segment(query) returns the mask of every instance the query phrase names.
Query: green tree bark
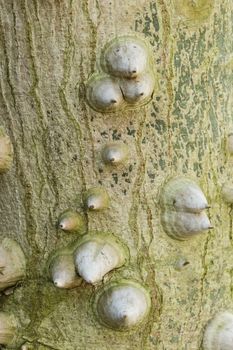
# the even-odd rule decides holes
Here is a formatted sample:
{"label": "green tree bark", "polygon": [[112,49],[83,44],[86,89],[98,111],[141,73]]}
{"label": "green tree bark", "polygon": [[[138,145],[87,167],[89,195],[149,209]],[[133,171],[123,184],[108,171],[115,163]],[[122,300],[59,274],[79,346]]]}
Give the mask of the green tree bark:
{"label": "green tree bark", "polygon": [[[230,0],[214,1],[130,0],[126,1],[86,0],[0,0],[0,60],[1,64],[0,123],[6,130],[12,141],[14,149],[14,164],[10,171],[0,176],[0,189],[1,237],[9,237],[19,242],[25,253],[27,261],[27,279],[9,295],[1,295],[1,310],[18,315],[23,325],[23,335],[29,349],[98,350],[135,349],[200,350],[204,329],[208,320],[218,311],[232,308],[233,268],[232,264],[233,242],[232,207],[224,203],[221,194],[221,185],[232,177],[232,159],[227,152],[226,141],[229,131],[233,130],[232,103],[233,32],[232,27],[233,5]],[[80,287],[70,290],[62,290],[54,287],[48,277],[47,264],[50,253],[72,242],[76,236],[59,231],[56,226],[59,215],[68,207],[83,212],[82,194],[87,188],[100,184],[107,189],[111,198],[111,208],[99,213],[85,214],[89,231],[111,231],[128,245],[131,257],[128,265],[107,275],[103,283],[120,277],[135,279],[150,289],[152,300],[152,310],[146,322],[136,331],[118,332],[102,327],[93,315],[92,302],[96,288],[83,282]],[[104,44],[117,35],[126,35],[138,32],[151,46],[158,85],[152,103],[138,109],[112,114],[104,114],[93,111],[87,104],[85,98],[85,82],[98,69],[101,50]],[[173,240],[166,235],[160,223],[159,193],[165,181],[175,174],[190,177],[200,184],[211,206],[208,214],[215,229],[184,242]],[[130,157],[124,167],[116,168],[106,167],[101,160],[100,149],[111,140],[122,140],[130,146]],[[177,272],[176,263],[181,258],[189,264]]]}

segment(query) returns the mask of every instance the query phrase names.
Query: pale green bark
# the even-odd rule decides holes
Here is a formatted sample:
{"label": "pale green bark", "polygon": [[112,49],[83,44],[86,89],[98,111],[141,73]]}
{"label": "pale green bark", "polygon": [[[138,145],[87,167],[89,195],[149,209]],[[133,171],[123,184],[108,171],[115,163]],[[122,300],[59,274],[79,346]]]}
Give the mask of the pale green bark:
{"label": "pale green bark", "polygon": [[[65,349],[114,350],[119,349],[200,350],[204,327],[213,314],[220,310],[233,308],[232,291],[232,264],[233,242],[232,208],[224,203],[221,196],[221,185],[232,176],[232,161],[226,151],[226,136],[233,127],[232,100],[233,31],[232,27],[233,3],[229,0],[204,1],[194,2],[205,7],[194,13],[192,1],[180,1],[182,7],[174,6],[171,0],[150,1],[146,0],[93,1],[79,0],[1,0],[0,12],[1,68],[0,123],[7,131],[13,143],[15,155],[13,168],[0,178],[1,237],[15,238],[21,245],[28,261],[28,275],[22,286],[15,289],[13,294],[1,297],[1,310],[16,313],[24,324],[23,336],[32,342],[33,349]],[[151,290],[152,310],[149,319],[136,331],[122,333],[107,329],[100,325],[93,316],[92,304],[95,288],[84,283],[76,289],[67,291],[56,289],[48,279],[47,262],[50,253],[74,240],[74,236],[57,230],[56,221],[61,212],[68,208],[79,208],[82,212],[81,193],[92,185],[104,185],[111,197],[111,208],[101,213],[90,213],[87,217],[89,230],[111,231],[124,240],[130,249],[131,259],[128,265],[106,276],[105,282],[120,277],[136,279]],[[152,104],[135,110],[106,115],[90,110],[85,100],[84,84],[98,66],[102,46],[117,35],[132,34],[136,31],[145,37],[153,50],[154,68],[157,73],[158,85]],[[199,182],[211,206],[209,213],[214,230],[184,242],[174,241],[166,235],[160,223],[159,191],[168,177],[181,174],[188,176]],[[102,163],[100,152],[105,143],[117,139],[126,142],[130,148],[129,162],[124,166],[114,169]],[[179,258],[185,258],[190,263],[181,272],[174,267]]]}

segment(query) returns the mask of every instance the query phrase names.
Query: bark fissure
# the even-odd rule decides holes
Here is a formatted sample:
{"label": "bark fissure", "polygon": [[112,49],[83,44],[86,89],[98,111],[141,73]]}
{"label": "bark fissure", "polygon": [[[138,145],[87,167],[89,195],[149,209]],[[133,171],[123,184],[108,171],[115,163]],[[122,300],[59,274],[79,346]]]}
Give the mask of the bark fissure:
{"label": "bark fissure", "polygon": [[164,48],[163,49],[163,62],[165,73],[166,78],[167,94],[168,101],[167,102],[167,116],[166,114],[167,124],[168,140],[167,144],[168,150],[168,157],[169,161],[168,166],[172,172],[173,166],[171,159],[173,158],[172,132],[172,128],[171,124],[173,107],[174,95],[174,91],[172,82],[173,80],[173,45],[171,37],[171,33],[170,16],[166,5],[164,1],[158,0],[158,4],[160,5],[161,9],[162,19],[161,17],[162,22],[162,26],[163,44]]}

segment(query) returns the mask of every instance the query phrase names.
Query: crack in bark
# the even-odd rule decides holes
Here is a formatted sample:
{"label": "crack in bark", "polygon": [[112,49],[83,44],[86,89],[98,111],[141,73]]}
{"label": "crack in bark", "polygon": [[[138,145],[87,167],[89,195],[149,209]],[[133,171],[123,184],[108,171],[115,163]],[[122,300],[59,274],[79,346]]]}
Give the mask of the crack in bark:
{"label": "crack in bark", "polygon": [[[42,143],[45,149],[45,153],[49,158],[51,153],[50,150],[49,140],[48,133],[48,121],[45,115],[43,108],[43,103],[41,99],[40,95],[38,91],[39,85],[39,76],[37,71],[36,52],[35,46],[33,28],[32,30],[31,22],[27,0],[24,0],[22,7],[25,19],[27,37],[29,46],[30,61],[31,63],[32,81],[31,94],[34,99],[36,107],[36,111],[40,121],[43,132],[42,137],[43,142]],[[51,189],[51,193],[55,196],[54,211],[56,207],[59,202],[59,192],[57,187],[56,176],[51,164],[50,159],[46,163],[46,175],[42,177],[44,182],[43,187],[45,183],[45,178],[47,178],[47,186]],[[33,202],[30,206],[29,204],[27,207],[28,216],[30,213],[30,219],[27,220],[27,224],[29,221],[32,229],[30,233],[30,240],[32,239],[31,234],[34,230],[36,235],[37,223],[31,211],[33,207]],[[52,181],[50,181],[50,174],[52,178]],[[30,200],[33,201],[33,198]]]}
{"label": "crack in bark", "polygon": [[66,95],[66,88],[69,80],[72,60],[74,53],[75,46],[74,41],[72,37],[72,30],[71,30],[73,22],[72,9],[72,0],[70,4],[71,8],[71,20],[68,25],[68,32],[66,44],[66,48],[64,53],[63,68],[63,78],[59,90],[59,96],[62,108],[68,118],[74,127],[76,132],[78,145],[79,145],[80,159],[79,164],[80,162],[81,176],[84,188],[86,189],[86,185],[85,174],[83,165],[82,161],[84,152],[83,153],[82,138],[82,132],[81,127],[77,119],[73,114],[69,106],[68,101]]}
{"label": "crack in bark", "polygon": [[91,52],[90,67],[92,72],[93,72],[95,67],[96,61],[96,53],[97,37],[97,33],[98,25],[96,26],[91,18],[88,7],[89,1],[87,0],[81,0],[81,7],[86,17],[89,28],[92,35],[92,39],[89,46],[91,48]]}
{"label": "crack in bark", "polygon": [[[171,30],[170,17],[165,2],[162,0],[158,0],[158,4],[160,5],[162,14],[162,27],[164,51],[163,52],[163,60],[166,73],[165,72],[166,79],[168,99],[168,110],[166,118],[167,118],[168,144],[168,166],[171,170],[173,166],[172,162],[173,156],[172,134],[171,123],[171,117],[173,105],[174,97],[172,81],[174,77],[173,68],[173,47],[169,44],[171,40]],[[171,60],[168,62],[168,58]]]}
{"label": "crack in bark", "polygon": [[138,159],[139,164],[138,166],[136,178],[134,182],[132,193],[132,203],[131,207],[129,211],[129,218],[128,222],[137,250],[139,249],[139,231],[137,221],[137,216],[139,205],[139,200],[141,187],[143,183],[145,175],[145,161],[143,155],[143,153],[141,147],[141,143],[143,135],[143,129],[142,127],[145,122],[147,115],[146,117],[145,109],[144,112],[144,116],[142,116],[141,120],[139,119],[138,125],[138,129],[136,133],[136,137],[135,142]]}

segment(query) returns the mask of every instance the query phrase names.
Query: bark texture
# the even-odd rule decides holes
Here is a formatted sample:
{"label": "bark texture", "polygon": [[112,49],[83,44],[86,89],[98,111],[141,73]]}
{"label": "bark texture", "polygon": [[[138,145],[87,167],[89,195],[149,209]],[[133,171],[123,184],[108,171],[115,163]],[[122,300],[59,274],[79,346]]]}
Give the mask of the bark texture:
{"label": "bark texture", "polygon": [[[208,320],[218,311],[233,308],[233,232],[232,207],[224,203],[221,194],[221,185],[232,178],[232,159],[227,152],[226,137],[233,128],[232,102],[233,32],[232,28],[233,4],[231,0],[202,1],[140,0],[66,0],[0,0],[0,60],[1,64],[0,123],[6,129],[14,148],[14,166],[0,178],[0,236],[15,239],[24,250],[27,261],[27,279],[11,293],[0,297],[1,311],[14,313],[22,323],[22,334],[29,349],[148,350],[198,350],[202,348],[203,331]],[[96,288],[84,283],[74,290],[61,290],[54,287],[48,277],[47,264],[50,253],[73,241],[76,237],[58,230],[56,225],[59,215],[67,208],[83,211],[82,194],[88,187],[102,185],[108,190],[111,200],[110,208],[102,212],[85,214],[88,230],[112,232],[128,245],[131,257],[128,265],[108,274],[102,283],[119,278],[128,278],[136,280],[149,288],[152,299],[152,309],[148,319],[137,331],[117,332],[101,326],[93,315],[92,304]],[[158,84],[152,103],[138,109],[112,114],[103,114],[92,110],[85,101],[85,82],[100,66],[99,60],[102,46],[117,35],[130,35],[136,32],[147,41],[153,53],[153,62]],[[176,174],[192,178],[200,184],[211,206],[209,214],[214,230],[198,236],[186,242],[179,242],[168,237],[161,226],[160,219],[159,193],[165,181]],[[130,155],[126,164],[118,168],[104,165],[100,152],[105,143],[120,139],[130,146]],[[179,271],[175,268],[178,260],[182,259],[188,264]]]}

